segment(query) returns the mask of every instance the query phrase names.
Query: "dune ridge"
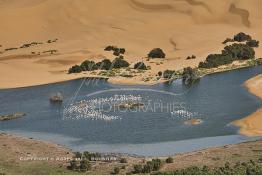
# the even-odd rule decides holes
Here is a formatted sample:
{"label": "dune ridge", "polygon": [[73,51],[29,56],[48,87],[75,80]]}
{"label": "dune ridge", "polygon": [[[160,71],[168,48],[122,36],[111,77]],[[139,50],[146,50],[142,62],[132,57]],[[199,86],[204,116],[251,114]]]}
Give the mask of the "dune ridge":
{"label": "dune ridge", "polygon": [[[110,0],[106,1],[102,0],[92,1],[88,0],[0,0],[0,18],[1,22],[0,37],[0,74],[10,73],[8,77],[0,77],[0,88],[19,87],[50,83],[89,75],[82,74],[76,75],[66,75],[67,70],[74,64],[78,64],[87,59],[98,61],[104,58],[114,59],[113,53],[105,52],[104,48],[109,45],[115,45],[126,49],[125,58],[132,63],[146,60],[147,53],[154,48],[160,47],[165,51],[167,58],[161,65],[156,65],[157,60],[152,63],[146,63],[152,68],[145,76],[153,76],[159,71],[170,69],[177,70],[187,66],[194,67],[210,53],[219,53],[224,46],[221,42],[239,32],[244,32],[250,34],[256,39],[262,41],[262,13],[259,8],[262,4],[260,0],[213,0]],[[43,44],[21,49],[11,50],[6,52],[5,49],[17,47],[30,42],[43,42]],[[57,50],[56,54],[42,54],[49,50]],[[185,60],[190,55],[197,55],[195,60]],[[262,57],[262,51],[260,47],[256,51],[258,57]],[[47,41],[57,38],[57,42],[47,44]],[[134,81],[142,81],[135,78]],[[41,54],[31,54],[33,52]]]}
{"label": "dune ridge", "polygon": [[250,14],[248,10],[239,8],[237,8],[235,4],[231,4],[229,9],[229,13],[230,12],[234,14],[239,15],[242,19],[243,24],[248,27],[252,26],[251,25],[251,23],[249,19]]}

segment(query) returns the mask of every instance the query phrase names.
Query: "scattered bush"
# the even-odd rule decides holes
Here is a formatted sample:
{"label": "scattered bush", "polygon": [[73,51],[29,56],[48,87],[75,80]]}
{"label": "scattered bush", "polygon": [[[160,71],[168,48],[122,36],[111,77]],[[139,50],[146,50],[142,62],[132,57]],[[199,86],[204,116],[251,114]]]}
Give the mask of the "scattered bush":
{"label": "scattered bush", "polygon": [[95,62],[93,61],[85,60],[87,61],[82,62],[80,66],[82,70],[83,71],[92,71],[97,69],[97,66]]}
{"label": "scattered bush", "polygon": [[183,83],[186,85],[190,85],[194,83],[198,80],[200,79],[200,78],[197,73],[197,70],[195,69],[190,68],[192,67],[186,67],[188,68],[184,68],[182,76]]}
{"label": "scattered bush", "polygon": [[172,157],[168,157],[166,160],[166,163],[173,163],[174,161]]}
{"label": "scattered bush", "polygon": [[176,73],[175,71],[171,70],[165,70],[163,74],[163,78],[167,79],[171,79]]}
{"label": "scattered bush", "polygon": [[97,68],[103,70],[110,70],[112,65],[112,63],[109,59],[105,59],[100,62],[96,63]]}
{"label": "scattered bush", "polygon": [[115,58],[113,62],[112,63],[109,59],[105,59],[100,62],[96,63],[93,61],[85,60],[87,61],[82,62],[80,66],[78,65],[73,66],[69,69],[68,73],[79,73],[83,71],[92,71],[100,69],[101,70],[110,70],[112,68],[121,68],[128,67],[130,64],[126,61],[124,60],[123,56],[118,56],[120,57]]}
{"label": "scattered bush", "polygon": [[58,41],[58,39],[55,39],[53,40],[49,40],[46,42],[50,44],[51,43],[53,43]]}
{"label": "scattered bush", "polygon": [[259,47],[259,41],[255,40],[249,40],[251,41],[247,41],[246,44],[247,45],[250,47]]}
{"label": "scattered bush", "polygon": [[[258,59],[256,61],[257,66],[258,65],[262,65],[262,58]],[[261,160],[262,162],[262,157]]]}
{"label": "scattered bush", "polygon": [[199,68],[214,68],[222,65],[229,64],[233,62],[233,57],[232,59],[231,55],[225,54],[209,54],[211,55],[207,55],[209,56],[207,57],[205,62],[200,62],[199,64]]}
{"label": "scattered bush", "polygon": [[86,152],[83,152],[82,156],[86,159],[89,160],[91,160],[90,153],[88,151],[84,151]]}
{"label": "scattered bush", "polygon": [[166,54],[164,53],[162,49],[158,48],[154,48],[156,49],[151,50],[148,55],[149,58],[165,58]]}
{"label": "scattered bush", "polygon": [[121,158],[120,161],[120,163],[127,163],[127,159],[125,158]]}
{"label": "scattered bush", "polygon": [[161,76],[163,75],[162,71],[159,71],[158,74],[158,76],[162,77]]}
{"label": "scattered bush", "polygon": [[251,59],[255,57],[255,53],[254,49],[249,46],[245,44],[238,44],[234,43],[233,45],[227,46],[226,46],[222,52],[223,55],[227,55],[227,54],[231,55],[231,57],[235,60],[242,60]]}
{"label": "scattered bush", "polygon": [[119,68],[128,67],[130,64],[126,61],[122,58],[124,57],[116,57],[118,58],[114,58],[116,59],[112,62],[113,68]]}
{"label": "scattered bush", "polygon": [[124,165],[120,167],[122,168],[120,169],[126,169],[126,166]]}
{"label": "scattered bush", "polygon": [[108,51],[113,51],[115,47],[113,46],[108,46],[103,50]]}
{"label": "scattered bush", "polygon": [[89,161],[87,160],[81,160],[80,163],[80,168],[79,166],[80,171],[85,172],[91,170],[91,165]]}
{"label": "scattered bush", "polygon": [[68,170],[69,169],[74,171],[78,169],[78,162],[76,160],[71,160],[69,163],[71,164],[68,166]]}
{"label": "scattered bush", "polygon": [[160,169],[162,165],[162,163],[160,159],[154,159],[151,161],[149,161],[145,164],[147,165],[144,165],[142,172],[143,173],[149,173],[153,171],[157,171],[160,170]]}
{"label": "scattered bush", "polygon": [[6,51],[17,50],[19,48],[8,48],[6,49],[4,50]]}
{"label": "scattered bush", "polygon": [[114,174],[119,174],[120,173],[120,169],[117,167],[115,167],[113,173]]}
{"label": "scattered bush", "polygon": [[227,46],[226,46],[222,52],[222,54],[210,54],[206,59],[206,61],[202,62],[199,63],[199,68],[214,68],[223,65],[232,63],[235,60],[243,60],[252,59],[255,57],[255,53],[254,49],[249,46],[245,44],[238,44],[234,43],[234,44]]}
{"label": "scattered bush", "polygon": [[189,60],[192,59],[196,59],[196,56],[194,55],[190,56],[189,56],[185,59]]}
{"label": "scattered bush", "polygon": [[234,39],[228,38],[221,43],[226,44],[229,42],[234,42]]}
{"label": "scattered bush", "polygon": [[134,65],[134,69],[138,69],[145,70],[147,69],[147,67],[143,62],[139,62]]}
{"label": "scattered bush", "polygon": [[142,173],[143,170],[143,166],[139,164],[135,164],[137,165],[134,165],[134,174],[138,174]]}
{"label": "scattered bush", "polygon": [[246,34],[242,32],[239,33],[234,36],[234,41],[241,42],[248,41],[252,39],[252,37],[251,36]]}
{"label": "scattered bush", "polygon": [[143,165],[138,164],[134,165],[134,169],[133,173],[135,174],[146,173],[151,173],[153,171],[159,171],[162,165],[162,163],[160,159],[154,159],[151,161],[146,162],[146,164],[142,166]]}
{"label": "scattered bush", "polygon": [[49,50],[41,52],[45,54],[46,53],[48,53],[53,54],[59,52],[56,50]]}
{"label": "scattered bush", "polygon": [[125,54],[126,50],[123,48],[119,48],[115,46],[108,46],[103,50],[108,51],[113,51],[113,54],[116,56],[118,56],[122,54]]}
{"label": "scattered bush", "polygon": [[262,165],[260,164],[249,162],[248,163],[244,163],[240,164],[241,163],[237,163],[233,166],[229,166],[231,165],[228,163],[221,167],[210,169],[206,166],[203,166],[203,168],[195,167],[191,167],[184,169],[178,170],[171,172],[165,173],[167,172],[158,172],[157,175],[258,175],[262,174]]}
{"label": "scattered bush", "polygon": [[82,70],[80,66],[79,65],[75,65],[71,67],[68,72],[69,74],[74,73],[78,73],[82,72]]}

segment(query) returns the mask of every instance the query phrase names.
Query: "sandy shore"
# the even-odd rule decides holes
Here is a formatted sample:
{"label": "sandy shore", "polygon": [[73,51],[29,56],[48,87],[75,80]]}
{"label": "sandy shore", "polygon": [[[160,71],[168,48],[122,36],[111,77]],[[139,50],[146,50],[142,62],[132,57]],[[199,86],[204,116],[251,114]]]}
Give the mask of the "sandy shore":
{"label": "sandy shore", "polygon": [[[257,110],[257,111],[246,118],[239,120],[234,122],[235,125],[240,126],[240,133],[244,135],[251,136],[262,136],[262,108],[261,108]],[[259,75],[247,81],[246,82],[245,84],[249,91],[258,97],[262,99],[262,74]]]}

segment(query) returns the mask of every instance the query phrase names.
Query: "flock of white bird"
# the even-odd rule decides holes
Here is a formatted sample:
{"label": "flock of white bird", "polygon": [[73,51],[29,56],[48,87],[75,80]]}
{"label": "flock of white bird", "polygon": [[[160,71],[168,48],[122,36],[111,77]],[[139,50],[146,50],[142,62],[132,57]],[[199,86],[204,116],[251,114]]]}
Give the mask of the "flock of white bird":
{"label": "flock of white bird", "polygon": [[[68,106],[65,107],[63,111],[63,115],[64,119],[69,119],[76,120],[83,119],[100,120],[107,121],[120,120],[123,118],[122,117],[115,115],[110,115],[110,111],[112,113],[116,112],[114,108],[120,104],[141,102],[142,98],[139,94],[138,96],[132,95],[115,95],[111,97],[101,98],[96,98],[87,100],[83,100],[73,103]],[[170,112],[172,117],[186,118],[190,118],[194,117],[195,113],[187,111],[188,110],[183,109],[179,109]]]}
{"label": "flock of white bird", "polygon": [[106,98],[98,98],[86,100],[82,100],[78,102],[70,104],[70,105],[65,107],[63,111],[63,115],[64,119],[71,119],[75,120],[84,119],[99,120],[110,121],[115,120],[119,120],[123,119],[119,116],[116,116],[103,113],[106,111],[110,112],[113,106],[114,108],[115,104],[121,104],[129,102],[134,102],[141,101],[142,97],[141,96],[127,95],[114,95],[114,96]]}

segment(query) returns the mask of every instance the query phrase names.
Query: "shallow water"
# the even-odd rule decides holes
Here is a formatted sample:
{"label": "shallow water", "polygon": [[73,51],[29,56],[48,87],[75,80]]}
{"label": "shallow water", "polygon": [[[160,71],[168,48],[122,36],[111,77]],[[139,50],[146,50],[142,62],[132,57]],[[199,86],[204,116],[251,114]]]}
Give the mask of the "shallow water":
{"label": "shallow water", "polygon": [[[0,130],[6,132],[10,132],[30,137],[54,141],[61,144],[64,144],[76,150],[88,149],[92,151],[109,152],[117,152],[144,155],[166,155],[189,150],[193,150],[215,145],[241,142],[248,138],[237,135],[237,128],[228,124],[233,121],[244,117],[252,113],[262,106],[261,100],[249,93],[242,84],[248,79],[262,72],[262,66],[256,67],[210,75],[203,77],[200,82],[190,88],[183,86],[181,80],[177,80],[169,84],[168,83],[160,84],[153,86],[123,86],[110,84],[103,80],[77,80],[54,84],[33,87],[5,90],[0,90],[0,114],[7,114],[15,112],[25,112],[27,116],[17,120],[9,121],[0,123]],[[142,108],[136,108],[132,110],[120,110],[113,111],[112,104],[127,103],[131,102],[145,104]],[[61,92],[64,96],[64,101],[62,105],[50,103],[49,99],[55,92]],[[191,126],[184,125],[184,122],[193,118],[201,119],[204,121],[201,125]],[[163,151],[169,144],[179,148]],[[104,102],[98,103],[99,99]],[[58,135],[62,137],[54,137]]]}

